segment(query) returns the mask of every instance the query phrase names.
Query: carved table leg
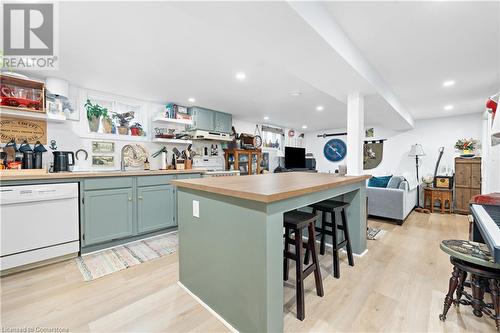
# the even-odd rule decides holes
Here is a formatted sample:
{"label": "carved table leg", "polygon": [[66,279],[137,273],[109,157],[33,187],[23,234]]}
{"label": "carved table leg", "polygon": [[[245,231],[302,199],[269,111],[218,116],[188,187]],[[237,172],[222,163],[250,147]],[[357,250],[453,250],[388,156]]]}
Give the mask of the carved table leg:
{"label": "carved table leg", "polygon": [[484,290],[485,292],[484,286],[481,280],[481,278],[475,275],[472,275],[471,287],[472,289],[472,298],[473,296],[472,303],[473,311],[474,315],[478,317],[482,317],[483,313],[482,312],[482,306],[484,295]]}
{"label": "carved table leg", "polygon": [[456,291],[456,299],[454,302],[455,305],[458,306],[460,305],[460,300],[462,297],[463,292],[464,288],[464,283],[467,277],[467,272],[460,270],[460,272],[457,290]]}
{"label": "carved table leg", "polygon": [[453,295],[456,289],[457,289],[458,281],[459,281],[460,271],[458,267],[454,266],[453,268],[452,275],[449,281],[449,289],[444,301],[443,313],[439,316],[440,320],[445,321],[446,319],[446,315],[450,307],[453,302]]}
{"label": "carved table leg", "polygon": [[499,330],[500,328],[500,295],[498,285],[498,281],[495,279],[489,279],[489,285],[492,297],[493,304],[495,312],[495,317],[496,329]]}

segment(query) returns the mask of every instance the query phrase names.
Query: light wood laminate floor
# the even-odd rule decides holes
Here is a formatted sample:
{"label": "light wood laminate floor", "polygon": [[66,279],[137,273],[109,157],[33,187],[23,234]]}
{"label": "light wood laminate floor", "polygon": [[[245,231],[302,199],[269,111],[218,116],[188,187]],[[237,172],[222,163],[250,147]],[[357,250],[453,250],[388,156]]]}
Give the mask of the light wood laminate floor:
{"label": "light wood laminate floor", "polygon": [[[330,253],[320,258],[325,294],[324,298],[316,297],[312,275],[306,281],[306,319],[301,322],[295,318],[294,271],[290,272],[290,280],[285,285],[285,331],[344,332],[456,332],[464,331],[479,332],[495,331],[492,319],[473,317],[470,307],[451,308],[445,323],[439,321],[438,316],[441,310],[451,271],[451,265],[446,255],[439,250],[439,243],[442,239],[455,238],[467,239],[468,222],[466,216],[412,213],[403,226],[380,220],[370,219],[369,225],[383,228],[387,232],[380,240],[368,241],[369,252],[361,258],[355,256],[355,267],[348,266],[344,256],[342,260],[340,281],[331,276],[332,261]],[[1,324],[2,328],[23,327],[53,327],[66,328],[72,331],[108,332],[112,331],[127,332],[221,332],[227,330],[221,323],[187,294],[176,284],[178,276],[178,258],[176,254],[142,264],[90,282],[84,282],[74,260],[64,262],[4,277],[0,280],[1,288]]]}

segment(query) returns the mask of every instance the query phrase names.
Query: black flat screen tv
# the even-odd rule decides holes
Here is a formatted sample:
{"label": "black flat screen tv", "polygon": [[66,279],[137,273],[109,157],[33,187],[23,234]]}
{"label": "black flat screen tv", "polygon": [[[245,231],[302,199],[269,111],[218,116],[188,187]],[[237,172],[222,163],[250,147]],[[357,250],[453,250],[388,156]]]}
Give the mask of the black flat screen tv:
{"label": "black flat screen tv", "polygon": [[287,169],[291,169],[306,168],[306,165],[305,148],[287,147],[285,147],[285,168]]}

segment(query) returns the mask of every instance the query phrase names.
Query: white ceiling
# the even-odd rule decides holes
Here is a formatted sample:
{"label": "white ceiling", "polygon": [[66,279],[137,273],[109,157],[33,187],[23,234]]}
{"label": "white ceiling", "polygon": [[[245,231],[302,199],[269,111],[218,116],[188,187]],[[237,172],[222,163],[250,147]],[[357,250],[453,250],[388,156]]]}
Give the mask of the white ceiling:
{"label": "white ceiling", "polygon": [[[60,71],[38,73],[44,76],[59,76],[84,87],[164,103],[168,101],[186,104],[189,97],[195,97],[197,105],[232,113],[240,119],[262,122],[265,115],[270,117],[269,123],[296,128],[306,124],[309,130],[344,127],[346,122],[346,95],[352,91],[360,91],[367,95],[365,120],[368,125],[382,124],[394,129],[408,129],[408,122],[377,94],[377,90],[342,57],[285,2],[141,2],[61,2],[60,7]],[[328,9],[354,43],[416,118],[429,117],[442,110],[442,105],[453,103],[459,112],[479,112],[486,97],[498,83],[498,64],[493,59],[495,55],[485,55],[482,39],[498,44],[498,29],[494,32],[490,22],[482,27],[471,22],[471,17],[452,15],[445,32],[431,34],[449,18],[443,14],[440,20],[414,4],[410,9],[397,3],[328,3]],[[458,29],[467,41],[461,41],[462,47],[441,41],[444,35]],[[491,5],[479,5],[467,11],[491,16]],[[451,77],[458,82],[452,90],[444,91],[440,82]],[[244,71],[248,78],[240,83],[233,76],[238,71]],[[294,98],[289,93],[300,89],[302,95]],[[324,105],[325,111],[314,111],[317,105]],[[406,15],[412,19],[400,19]]]}
{"label": "white ceiling", "polygon": [[[328,10],[348,36],[391,87],[398,97],[415,119],[439,117],[484,111],[486,99],[500,90],[500,2],[483,2],[427,1],[411,2],[400,1],[396,2],[331,2],[327,4]],[[447,80],[456,80],[455,87],[443,88],[442,83]],[[454,109],[450,111],[443,110],[444,105],[453,105]]]}

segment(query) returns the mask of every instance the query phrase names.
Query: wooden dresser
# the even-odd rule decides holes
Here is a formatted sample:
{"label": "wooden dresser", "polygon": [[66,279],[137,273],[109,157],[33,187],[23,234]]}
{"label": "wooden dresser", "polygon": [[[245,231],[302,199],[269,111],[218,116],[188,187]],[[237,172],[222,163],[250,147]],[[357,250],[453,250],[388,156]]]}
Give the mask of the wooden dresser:
{"label": "wooden dresser", "polygon": [[456,157],[455,160],[455,199],[456,203],[455,208],[455,213],[470,214],[469,203],[470,199],[474,196],[481,193],[481,157],[469,158]]}

